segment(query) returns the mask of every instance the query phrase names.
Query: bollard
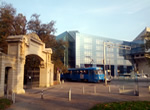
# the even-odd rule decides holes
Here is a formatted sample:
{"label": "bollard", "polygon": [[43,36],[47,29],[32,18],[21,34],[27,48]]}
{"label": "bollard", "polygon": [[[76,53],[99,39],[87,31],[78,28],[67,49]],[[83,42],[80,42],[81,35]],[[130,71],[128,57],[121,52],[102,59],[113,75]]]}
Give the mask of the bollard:
{"label": "bollard", "polygon": [[69,97],[68,96],[69,99],[67,100],[71,101],[71,89],[70,87],[69,94],[68,93]]}
{"label": "bollard", "polygon": [[14,98],[13,103],[15,103],[15,92],[14,94]]}
{"label": "bollard", "polygon": [[94,86],[94,92],[96,95],[96,86]]}
{"label": "bollard", "polygon": [[109,93],[111,93],[111,89],[109,84]]}
{"label": "bollard", "polygon": [[41,99],[44,99],[43,94],[44,96],[43,89],[41,92]]}
{"label": "bollard", "polygon": [[8,94],[9,96],[8,89],[6,93],[6,97],[8,100]]}
{"label": "bollard", "polygon": [[16,93],[12,92],[12,100],[14,104],[15,102],[15,94]]}
{"label": "bollard", "polygon": [[136,85],[135,88],[136,91],[138,91],[138,85]]}
{"label": "bollard", "polygon": [[124,84],[123,86],[123,92],[124,90]]}
{"label": "bollard", "polygon": [[84,85],[83,87],[82,92],[83,95],[85,93],[84,89]]}
{"label": "bollard", "polygon": [[62,80],[62,84],[64,84],[64,80]]}

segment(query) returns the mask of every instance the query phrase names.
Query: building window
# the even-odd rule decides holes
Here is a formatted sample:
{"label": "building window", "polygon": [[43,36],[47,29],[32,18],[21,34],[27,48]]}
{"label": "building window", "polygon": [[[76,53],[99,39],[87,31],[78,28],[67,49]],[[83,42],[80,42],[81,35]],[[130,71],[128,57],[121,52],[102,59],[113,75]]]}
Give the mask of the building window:
{"label": "building window", "polygon": [[84,56],[92,56],[92,52],[90,51],[84,51]]}
{"label": "building window", "polygon": [[92,38],[84,38],[84,43],[92,43]]}
{"label": "building window", "polygon": [[86,44],[84,44],[84,49],[92,49],[92,45]]}
{"label": "building window", "polygon": [[84,63],[88,63],[87,64],[91,62],[91,59],[87,57],[84,58]]}
{"label": "building window", "polygon": [[103,64],[103,59],[97,59],[96,62],[98,64]]}
{"label": "building window", "polygon": [[107,53],[107,57],[112,57],[110,58],[114,57],[114,53]]}
{"label": "building window", "polygon": [[107,48],[107,52],[113,52],[114,50],[113,46],[112,48],[110,47],[111,48]]}
{"label": "building window", "polygon": [[99,57],[103,57],[103,53],[101,52],[96,52],[96,56]]}
{"label": "building window", "polygon": [[96,43],[96,44],[100,45],[98,44],[103,44],[103,41],[102,40],[98,40],[97,38]]}

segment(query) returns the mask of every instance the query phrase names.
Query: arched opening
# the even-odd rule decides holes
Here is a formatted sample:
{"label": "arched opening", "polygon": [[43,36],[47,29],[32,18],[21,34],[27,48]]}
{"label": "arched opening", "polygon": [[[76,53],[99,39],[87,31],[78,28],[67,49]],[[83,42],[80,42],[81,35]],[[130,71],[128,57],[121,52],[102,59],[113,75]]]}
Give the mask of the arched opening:
{"label": "arched opening", "polygon": [[11,72],[12,68],[10,67],[6,67],[5,69],[5,73],[4,86],[4,93],[5,95],[8,91],[10,94],[12,87],[11,89],[12,83],[12,76]]}
{"label": "arched opening", "polygon": [[26,55],[26,59],[24,69],[24,88],[26,88],[39,87],[40,72],[40,63],[42,60],[39,56],[35,55],[28,55],[27,57]]}

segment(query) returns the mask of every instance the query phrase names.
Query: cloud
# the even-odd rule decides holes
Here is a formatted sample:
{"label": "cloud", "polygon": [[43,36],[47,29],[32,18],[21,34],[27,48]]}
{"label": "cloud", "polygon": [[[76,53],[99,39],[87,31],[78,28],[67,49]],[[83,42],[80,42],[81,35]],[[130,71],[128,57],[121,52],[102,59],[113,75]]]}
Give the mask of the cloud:
{"label": "cloud", "polygon": [[87,10],[87,13],[92,14],[110,14],[114,13],[121,8],[119,7],[121,6],[106,6],[108,7],[103,7],[95,8]]}
{"label": "cloud", "polygon": [[143,1],[137,0],[127,0],[126,2],[124,1],[119,1],[117,0],[117,1],[113,3],[113,2],[109,4],[98,7],[88,9],[86,12],[86,13],[91,14],[111,14],[120,13],[129,14],[133,14],[148,8],[150,8],[150,0],[141,0]]}
{"label": "cloud", "polygon": [[148,0],[144,0],[140,1],[138,0],[135,0],[131,1],[124,5],[124,10],[126,7],[125,13],[128,14],[134,14],[143,10],[149,7],[150,7],[150,1]]}

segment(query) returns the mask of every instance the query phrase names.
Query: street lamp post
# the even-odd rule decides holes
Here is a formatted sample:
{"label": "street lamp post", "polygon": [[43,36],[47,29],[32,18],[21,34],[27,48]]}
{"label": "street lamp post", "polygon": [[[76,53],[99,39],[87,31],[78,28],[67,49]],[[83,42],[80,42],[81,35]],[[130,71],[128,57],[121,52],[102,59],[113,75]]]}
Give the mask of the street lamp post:
{"label": "street lamp post", "polygon": [[109,59],[109,67],[110,77],[111,79],[111,69],[110,58]]}
{"label": "street lamp post", "polygon": [[105,46],[108,47],[117,48],[127,50],[131,50],[131,47],[126,45],[115,44],[111,42],[105,42],[104,40],[103,45],[103,61],[104,67],[105,81],[105,87],[107,85],[107,81],[106,70],[105,71],[106,67],[105,69],[105,62],[106,64],[105,59],[106,59],[105,56]]}
{"label": "street lamp post", "polygon": [[104,68],[105,80],[105,87],[107,84],[107,79],[105,67],[105,42],[103,42],[103,60]]}

